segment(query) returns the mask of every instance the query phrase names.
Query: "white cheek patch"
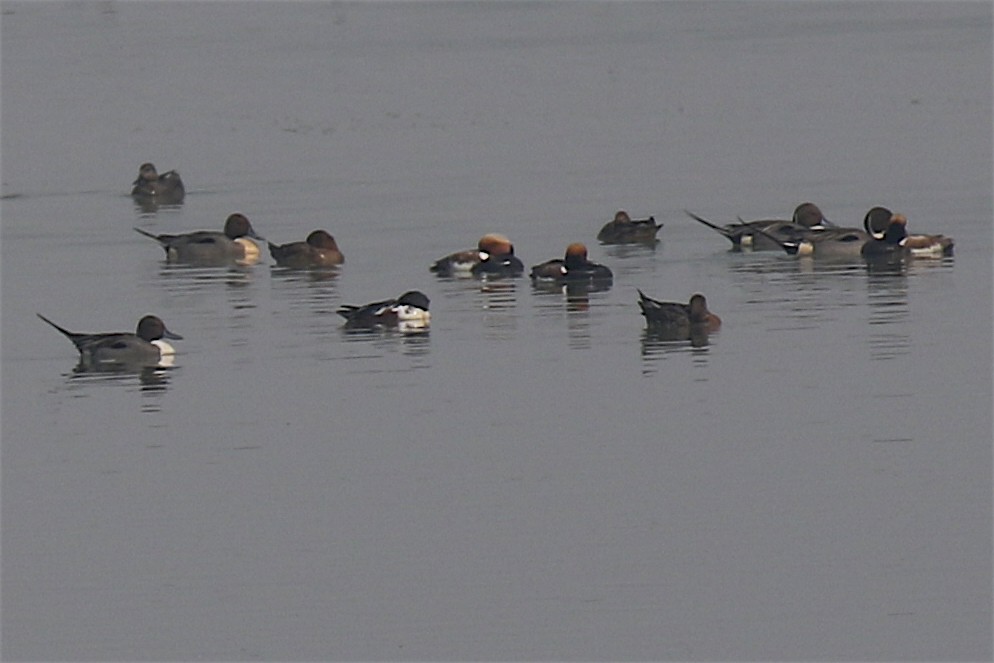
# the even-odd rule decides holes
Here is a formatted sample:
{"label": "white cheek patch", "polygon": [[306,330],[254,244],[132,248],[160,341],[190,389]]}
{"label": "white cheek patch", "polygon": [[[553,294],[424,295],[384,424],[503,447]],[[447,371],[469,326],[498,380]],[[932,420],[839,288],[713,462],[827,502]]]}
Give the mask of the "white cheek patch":
{"label": "white cheek patch", "polygon": [[479,256],[480,260],[485,261],[489,259],[490,255],[488,252],[484,251],[479,251]]}

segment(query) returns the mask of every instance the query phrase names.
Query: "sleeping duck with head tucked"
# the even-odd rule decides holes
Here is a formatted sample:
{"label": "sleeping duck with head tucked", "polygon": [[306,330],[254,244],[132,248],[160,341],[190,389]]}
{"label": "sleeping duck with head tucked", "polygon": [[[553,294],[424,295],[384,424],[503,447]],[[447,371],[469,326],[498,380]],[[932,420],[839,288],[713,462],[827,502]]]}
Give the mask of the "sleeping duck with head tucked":
{"label": "sleeping duck with head tucked", "polygon": [[336,312],[346,320],[345,328],[351,330],[397,329],[402,332],[426,331],[430,325],[429,298],[422,292],[414,290],[406,292],[397,298],[379,301],[363,305],[343,304]]}
{"label": "sleeping duck with head tucked", "polygon": [[598,241],[604,244],[656,243],[657,239],[657,234],[664,224],[657,224],[653,216],[643,219],[633,220],[626,211],[620,210],[615,214],[614,219],[603,226],[597,236]]}

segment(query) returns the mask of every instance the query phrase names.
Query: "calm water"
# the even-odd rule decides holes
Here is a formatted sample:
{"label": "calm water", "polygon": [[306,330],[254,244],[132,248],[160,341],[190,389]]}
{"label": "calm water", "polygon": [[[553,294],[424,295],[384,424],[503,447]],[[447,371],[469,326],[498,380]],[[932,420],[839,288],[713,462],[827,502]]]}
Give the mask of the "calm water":
{"label": "calm water", "polygon": [[[17,660],[991,660],[992,36],[990,3],[115,3],[4,3],[2,9],[2,655]],[[913,228],[954,236],[957,256],[891,273],[870,272],[862,263],[806,263],[778,254],[732,254],[725,239],[686,218],[684,208],[717,220],[787,216],[803,200],[815,200],[836,223],[855,224],[878,203],[907,214]],[[201,269],[164,264],[162,250],[131,227],[166,233],[216,227],[234,210],[246,213],[260,233],[281,244],[326,227],[342,245],[347,265],[332,277],[273,268]],[[427,266],[490,231],[508,233],[527,266],[558,255],[577,239],[615,272],[614,287],[579,300],[517,280],[486,283],[435,278]],[[36,310],[77,331],[129,330],[148,311],[185,336],[172,370],[124,376],[78,375],[72,345],[34,317]],[[397,295],[412,287],[431,296],[434,324],[428,337],[343,334],[335,308]],[[704,348],[646,337],[635,288],[671,301],[703,291],[725,326]],[[180,207],[143,213],[126,194],[141,161],[182,172],[189,194]],[[619,208],[665,223],[656,248],[597,246],[595,233]]]}

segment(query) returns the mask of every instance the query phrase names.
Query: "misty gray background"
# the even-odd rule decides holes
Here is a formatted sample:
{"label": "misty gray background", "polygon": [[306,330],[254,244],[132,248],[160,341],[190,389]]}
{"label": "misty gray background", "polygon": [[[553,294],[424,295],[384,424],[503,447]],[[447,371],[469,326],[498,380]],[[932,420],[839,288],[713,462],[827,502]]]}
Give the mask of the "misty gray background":
{"label": "misty gray background", "polygon": [[[991,660],[992,9],[984,2],[322,3],[2,3],[2,656],[9,660]],[[914,230],[954,236],[956,257],[878,274],[861,263],[804,262],[776,254],[731,254],[726,240],[686,218],[683,208],[716,220],[786,216],[810,199],[838,224],[857,224],[878,203],[905,214]],[[198,269],[164,264],[161,248],[131,230],[135,224],[159,233],[218,228],[234,210],[246,213],[261,234],[281,244],[323,227],[338,238],[347,262],[336,276],[274,270],[269,260],[249,269]],[[519,281],[440,280],[427,270],[432,261],[493,231],[509,234],[526,266],[557,256],[574,240],[615,271],[614,287],[577,302]],[[180,335],[175,369],[147,375],[75,375],[72,344],[34,317],[36,311],[80,331],[132,330],[141,314],[157,313]],[[428,337],[344,336],[335,307],[398,295],[412,287],[432,297],[433,327]],[[660,343],[644,334],[635,288],[671,301],[702,291],[725,325],[706,347]],[[181,171],[189,193],[183,206],[144,213],[127,194],[143,161]],[[665,223],[656,249],[598,246],[595,233],[619,208]]]}

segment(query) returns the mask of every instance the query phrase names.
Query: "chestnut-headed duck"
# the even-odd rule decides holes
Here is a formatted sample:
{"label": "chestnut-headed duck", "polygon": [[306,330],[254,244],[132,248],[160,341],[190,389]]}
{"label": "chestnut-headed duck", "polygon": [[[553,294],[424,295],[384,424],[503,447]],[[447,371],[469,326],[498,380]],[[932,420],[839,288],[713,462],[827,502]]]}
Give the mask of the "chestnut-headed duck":
{"label": "chestnut-headed duck", "polygon": [[608,267],[588,260],[586,247],[583,243],[577,242],[569,245],[563,259],[553,259],[536,265],[531,268],[530,276],[533,281],[541,281],[561,283],[565,282],[596,281],[602,282],[612,280],[614,275]]}
{"label": "chestnut-headed duck", "polygon": [[488,233],[479,239],[477,248],[453,253],[438,260],[429,269],[441,276],[476,276],[515,277],[523,274],[524,266],[520,259],[515,256],[513,245],[507,237],[498,233]]}
{"label": "chestnut-headed duck", "polygon": [[337,266],[344,263],[344,258],[333,236],[326,231],[318,229],[310,233],[305,240],[279,245],[268,243],[270,253],[278,266],[292,268],[327,267]]}

